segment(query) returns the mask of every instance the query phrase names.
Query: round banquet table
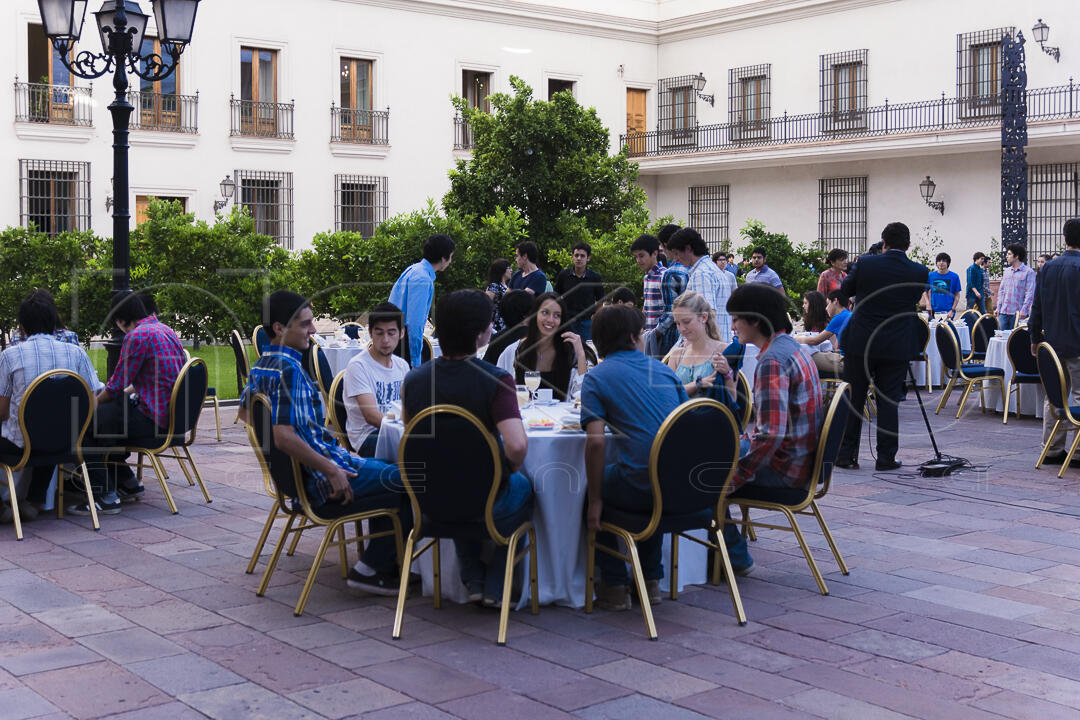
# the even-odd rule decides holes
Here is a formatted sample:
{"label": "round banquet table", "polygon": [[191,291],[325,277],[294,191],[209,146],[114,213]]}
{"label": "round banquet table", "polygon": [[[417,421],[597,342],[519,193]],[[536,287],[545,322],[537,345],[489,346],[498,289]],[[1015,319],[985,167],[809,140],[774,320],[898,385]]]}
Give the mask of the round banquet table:
{"label": "round banquet table", "polygon": [[[1018,385],[1019,390],[1011,395],[1009,399],[1010,411],[1015,412],[1019,401],[1019,410],[1022,415],[1033,416],[1042,419],[1045,393],[1041,384],[1031,384],[1025,383]],[[997,335],[989,340],[985,366],[1002,368],[1005,372],[1004,379],[1007,384],[1013,373],[1013,366],[1008,356],[1007,347],[1009,337],[1012,332],[1002,335]],[[1002,401],[999,392],[992,390],[987,395],[992,402],[991,407],[998,411],[1002,410]]]}
{"label": "round banquet table", "polygon": [[[930,334],[926,352],[930,365],[930,378],[934,386],[942,386],[942,362],[935,338],[938,321],[930,323]],[[961,321],[954,323],[959,335],[962,354],[967,354],[971,348],[971,334],[969,326]],[[926,380],[926,369],[923,361],[911,362],[911,368],[917,382],[921,384]]]}
{"label": "round banquet table", "polygon": [[[344,346],[324,345],[323,349],[335,377],[346,368],[350,360],[368,347],[368,343],[351,342]],[[441,353],[439,343],[431,338],[433,357],[439,357]]]}
{"label": "round banquet table", "polygon": [[[525,461],[520,471],[532,482],[535,495],[533,521],[536,526],[537,548],[539,603],[583,607],[585,598],[585,548],[584,509],[587,485],[584,460],[585,434],[579,431],[527,430],[529,445]],[[682,538],[679,550],[679,587],[705,583],[707,579],[707,553],[705,547]],[[467,602],[467,590],[460,581],[453,541],[444,539],[441,544],[442,597],[461,603]],[[401,421],[383,421],[378,440],[375,457],[390,462],[397,462],[397,451],[404,428]],[[552,419],[558,429],[560,419],[566,416],[578,417],[579,413],[568,402],[549,406],[523,409],[524,420],[545,417]],[[432,556],[429,550],[419,561],[425,596],[432,593]],[[664,590],[669,589],[670,536],[665,536],[663,554],[665,577],[660,583]],[[607,442],[607,459],[610,463],[615,455],[613,442]],[[525,582],[519,608],[528,601],[529,589]]]}

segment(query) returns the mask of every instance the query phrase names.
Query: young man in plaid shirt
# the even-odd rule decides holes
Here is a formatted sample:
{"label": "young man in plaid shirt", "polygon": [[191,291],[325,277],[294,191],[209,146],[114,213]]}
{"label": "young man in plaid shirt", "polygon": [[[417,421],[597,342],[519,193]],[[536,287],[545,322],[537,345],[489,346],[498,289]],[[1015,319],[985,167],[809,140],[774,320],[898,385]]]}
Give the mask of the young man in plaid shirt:
{"label": "young man in plaid shirt", "polygon": [[[754,380],[754,404],[757,409],[755,422],[744,434],[741,457],[732,480],[732,498],[742,497],[787,503],[798,502],[805,497],[807,484],[813,473],[814,456],[824,416],[822,393],[817,369],[806,349],[790,335],[792,327],[787,314],[785,297],[766,284],[749,282],[733,292],[726,306],[741,341],[754,344],[760,349]],[[725,540],[734,566],[746,572],[753,564],[737,526],[725,525]]]}

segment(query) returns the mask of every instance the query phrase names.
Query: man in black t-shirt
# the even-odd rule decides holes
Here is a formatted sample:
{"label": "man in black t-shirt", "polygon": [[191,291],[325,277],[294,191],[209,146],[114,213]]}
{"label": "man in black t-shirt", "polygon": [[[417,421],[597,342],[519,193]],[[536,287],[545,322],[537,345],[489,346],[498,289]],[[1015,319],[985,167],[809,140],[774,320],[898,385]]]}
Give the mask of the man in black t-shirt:
{"label": "man in black t-shirt", "polygon": [[584,342],[591,339],[591,320],[594,313],[604,299],[604,292],[600,275],[587,267],[591,254],[591,246],[584,242],[578,242],[572,249],[572,267],[562,270],[555,279],[554,290],[564,299],[572,324],[572,330],[580,336]]}
{"label": "man in black t-shirt", "polygon": [[[435,324],[442,352],[441,357],[412,370],[405,378],[402,389],[403,419],[407,424],[414,415],[433,405],[448,404],[459,406],[473,414],[500,442],[504,472],[501,488],[492,509],[495,526],[500,533],[509,534],[532,515],[533,492],[529,480],[517,471],[524,461],[528,443],[518,405],[514,380],[508,373],[476,357],[478,348],[488,343],[491,333],[492,301],[480,290],[462,290],[451,293],[440,300],[435,313]],[[471,603],[482,600],[486,607],[498,607],[501,601],[507,547],[497,545],[488,565],[482,561],[482,541],[458,538],[455,542],[462,583],[466,585]],[[474,520],[482,524],[484,520],[482,510]]]}

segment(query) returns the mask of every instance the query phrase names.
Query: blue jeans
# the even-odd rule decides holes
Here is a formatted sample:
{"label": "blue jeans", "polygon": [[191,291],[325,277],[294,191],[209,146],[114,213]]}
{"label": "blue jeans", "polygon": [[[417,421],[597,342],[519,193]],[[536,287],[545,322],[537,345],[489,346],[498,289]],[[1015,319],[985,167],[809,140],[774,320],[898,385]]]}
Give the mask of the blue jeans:
{"label": "blue jeans", "polygon": [[[331,500],[315,510],[320,516],[331,518],[368,509],[364,504],[365,497],[394,491],[400,496],[399,515],[403,538],[407,536],[412,527],[411,505],[400,479],[397,465],[374,459],[365,459],[364,464],[355,477],[349,479],[354,495],[354,501],[346,506]],[[396,574],[399,570],[396,541],[392,534],[367,541],[362,558],[364,563],[377,573]],[[369,529],[372,533],[393,530],[392,521],[386,517],[380,517],[369,521]]]}
{"label": "blue jeans", "polygon": [[[455,539],[455,549],[458,561],[461,582],[472,592],[482,591],[486,597],[502,598],[505,565],[508,549],[507,545],[496,545],[489,564],[485,565],[482,558],[484,540],[472,538]],[[499,533],[508,536],[524,522],[531,518],[533,509],[533,493],[530,481],[521,472],[509,475],[507,486],[496,499],[492,509],[494,523]]]}
{"label": "blue jeans", "polygon": [[998,328],[1002,330],[1011,330],[1015,328],[1016,318],[1015,314],[1009,314],[1001,313],[998,317]]}
{"label": "blue jeans", "polygon": [[985,299],[981,298],[977,299],[970,297],[966,299],[966,310],[977,309],[982,314],[986,313]]}
{"label": "blue jeans", "polygon": [[374,458],[379,437],[378,431],[376,430],[368,435],[363,442],[360,447],[356,449],[356,454],[364,458]]}

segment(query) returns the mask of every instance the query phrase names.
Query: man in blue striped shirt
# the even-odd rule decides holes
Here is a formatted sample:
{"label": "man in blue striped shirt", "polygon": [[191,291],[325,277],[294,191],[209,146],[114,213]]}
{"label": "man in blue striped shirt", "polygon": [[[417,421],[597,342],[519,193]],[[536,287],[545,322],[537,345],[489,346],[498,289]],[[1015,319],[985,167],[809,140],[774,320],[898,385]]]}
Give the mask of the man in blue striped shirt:
{"label": "man in blue striped shirt", "polygon": [[[323,516],[337,516],[361,510],[350,507],[369,496],[393,491],[400,493],[400,516],[404,534],[411,530],[411,513],[407,495],[403,492],[398,467],[379,460],[359,458],[345,450],[326,426],[323,404],[318,388],[304,370],[301,359],[315,333],[314,318],[309,301],[294,292],[279,290],[268,296],[264,306],[264,325],[271,334],[271,342],[251,371],[241,398],[241,418],[245,422],[252,398],[261,392],[269,398],[273,427],[273,440],[277,448],[300,463],[305,490],[310,504]],[[394,536],[390,535],[369,541],[362,560],[349,571],[348,586],[376,594],[396,596],[399,579]],[[391,521],[385,517],[371,520],[371,533],[393,529]],[[281,488],[287,495],[296,496],[296,488]]]}

